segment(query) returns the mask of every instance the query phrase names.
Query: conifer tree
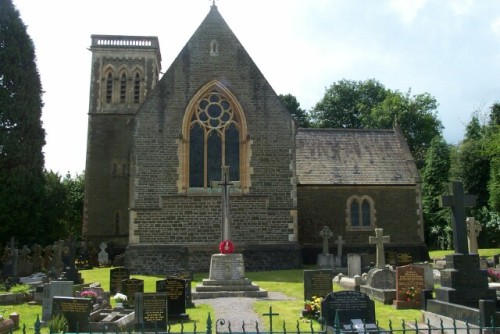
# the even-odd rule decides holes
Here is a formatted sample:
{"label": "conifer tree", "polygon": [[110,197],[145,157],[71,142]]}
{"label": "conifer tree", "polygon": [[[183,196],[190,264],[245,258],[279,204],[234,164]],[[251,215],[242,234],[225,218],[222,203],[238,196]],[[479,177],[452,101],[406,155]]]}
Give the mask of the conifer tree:
{"label": "conifer tree", "polygon": [[19,239],[27,241],[33,240],[41,231],[41,205],[43,201],[44,181],[43,173],[44,159],[42,149],[45,143],[45,132],[42,126],[41,118],[42,106],[42,90],[41,83],[35,60],[35,52],[33,43],[22,20],[18,11],[14,6],[11,0],[0,0],[0,242],[4,241],[13,236]]}

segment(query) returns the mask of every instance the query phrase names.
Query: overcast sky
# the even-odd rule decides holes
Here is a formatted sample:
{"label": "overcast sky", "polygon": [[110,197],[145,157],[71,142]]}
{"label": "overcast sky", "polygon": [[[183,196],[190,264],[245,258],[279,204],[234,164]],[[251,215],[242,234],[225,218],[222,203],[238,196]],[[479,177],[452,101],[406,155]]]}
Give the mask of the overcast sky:
{"label": "overcast sky", "polygon": [[[216,3],[221,14],[276,92],[296,96],[303,109],[310,110],[323,96],[327,87],[342,79],[357,80],[376,79],[387,88],[404,92],[411,89],[412,94],[431,93],[439,103],[438,116],[445,128],[443,134],[449,143],[457,143],[463,138],[464,127],[475,110],[487,110],[491,104],[500,100],[500,0],[222,0]],[[91,57],[89,49],[92,34],[110,34],[158,36],[162,55],[162,72],[165,72],[209,11],[212,0],[85,0],[13,0],[34,42],[38,66],[44,91],[44,106],[42,118],[46,132],[45,160],[46,168],[61,173],[82,173],[85,168],[86,140]]]}

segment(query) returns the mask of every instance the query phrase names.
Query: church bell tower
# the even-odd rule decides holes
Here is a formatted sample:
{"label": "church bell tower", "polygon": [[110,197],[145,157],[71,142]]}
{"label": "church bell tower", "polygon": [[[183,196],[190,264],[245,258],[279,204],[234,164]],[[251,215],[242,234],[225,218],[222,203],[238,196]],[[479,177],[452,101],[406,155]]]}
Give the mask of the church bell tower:
{"label": "church bell tower", "polygon": [[130,36],[91,35],[91,49],[92,55],[89,105],[87,148],[85,176],[85,193],[82,237],[97,244],[101,242],[113,242],[116,247],[123,249],[128,244],[129,222],[129,191],[130,157],[133,127],[136,113],[140,108],[146,97],[157,84],[161,67],[161,55],[157,37]]}

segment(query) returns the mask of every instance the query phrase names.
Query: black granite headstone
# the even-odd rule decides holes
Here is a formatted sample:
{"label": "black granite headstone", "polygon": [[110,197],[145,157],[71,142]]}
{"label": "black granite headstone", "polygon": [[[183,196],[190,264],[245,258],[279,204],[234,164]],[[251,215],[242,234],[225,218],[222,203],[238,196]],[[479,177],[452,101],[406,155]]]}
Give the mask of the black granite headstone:
{"label": "black granite headstone", "polygon": [[110,293],[113,295],[117,293],[118,292],[123,292],[122,289],[121,285],[123,280],[125,279],[129,279],[130,278],[130,274],[128,269],[121,267],[117,267],[119,268],[114,268],[110,270]]}
{"label": "black granite headstone", "polygon": [[303,274],[304,282],[304,300],[311,300],[315,297],[319,297],[324,298],[333,291],[333,270],[329,269],[323,269],[319,270],[304,270]]}
{"label": "black granite headstone", "polygon": [[139,330],[153,330],[164,331],[167,327],[168,320],[167,311],[167,297],[166,293],[135,293],[135,305],[136,329]]}
{"label": "black granite headstone", "polygon": [[335,326],[335,317],[338,316],[338,323],[342,326],[346,324],[350,324],[352,319],[360,319],[367,323],[375,323],[375,306],[373,301],[366,294],[355,291],[346,290],[346,291],[333,292],[327,295],[321,304],[321,315],[325,320],[327,326]]}
{"label": "black granite headstone", "polygon": [[186,306],[187,308],[191,308],[195,307],[195,305],[192,300],[191,289],[191,284],[193,280],[193,274],[191,271],[185,270],[180,270],[167,275],[167,278],[173,278],[184,279],[186,282]]}
{"label": "black granite headstone", "polygon": [[53,297],[53,315],[62,315],[66,318],[68,326],[68,332],[83,332],[88,331],[89,325],[89,320],[90,314],[92,310],[92,305],[91,300],[87,298],[65,297]]}
{"label": "black granite headstone", "polygon": [[156,286],[158,292],[166,292],[167,296],[168,308],[168,315],[169,319],[187,319],[186,308],[186,280],[182,279],[174,278],[168,278],[164,280],[157,281]]}
{"label": "black granite headstone", "polygon": [[122,280],[122,293],[126,295],[127,297],[127,304],[130,305],[134,305],[134,303],[135,293],[140,292],[144,292],[144,280],[133,278],[129,279],[126,279]]}

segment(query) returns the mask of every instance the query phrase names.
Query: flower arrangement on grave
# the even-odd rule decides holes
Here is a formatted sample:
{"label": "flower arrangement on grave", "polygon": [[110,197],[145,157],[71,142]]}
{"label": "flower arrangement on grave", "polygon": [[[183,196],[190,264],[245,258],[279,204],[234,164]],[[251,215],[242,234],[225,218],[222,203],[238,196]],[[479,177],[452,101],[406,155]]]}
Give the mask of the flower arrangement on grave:
{"label": "flower arrangement on grave", "polygon": [[323,300],[323,298],[315,296],[313,296],[311,300],[306,300],[304,304],[304,307],[303,316],[310,319],[316,319],[316,320],[320,317],[321,309],[321,303]]}
{"label": "flower arrangement on grave", "polygon": [[405,295],[407,303],[408,302],[414,301],[416,300],[417,292],[415,287],[411,286],[406,290]]}
{"label": "flower arrangement on grave", "polygon": [[487,272],[488,278],[489,278],[491,282],[495,282],[500,281],[500,272],[497,271],[493,268],[489,267],[488,269],[487,267]]}
{"label": "flower arrangement on grave", "polygon": [[127,296],[121,293],[117,293],[113,296],[114,302],[118,304],[118,303],[122,304],[127,302]]}
{"label": "flower arrangement on grave", "polygon": [[85,290],[80,293],[80,297],[82,297],[90,299],[93,302],[91,303],[95,303],[97,299],[97,293],[93,291],[89,290]]}

